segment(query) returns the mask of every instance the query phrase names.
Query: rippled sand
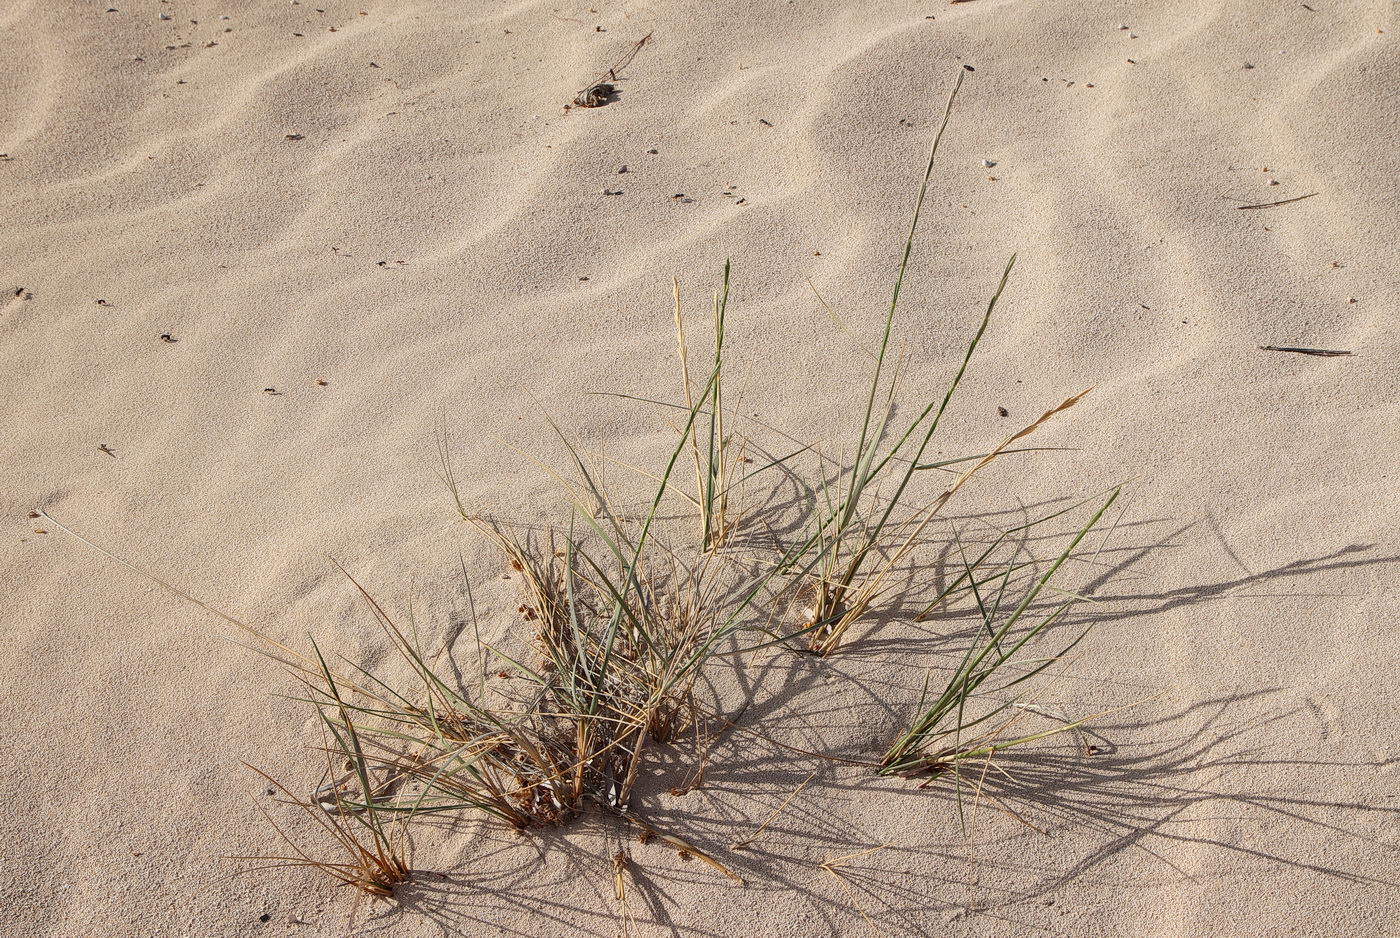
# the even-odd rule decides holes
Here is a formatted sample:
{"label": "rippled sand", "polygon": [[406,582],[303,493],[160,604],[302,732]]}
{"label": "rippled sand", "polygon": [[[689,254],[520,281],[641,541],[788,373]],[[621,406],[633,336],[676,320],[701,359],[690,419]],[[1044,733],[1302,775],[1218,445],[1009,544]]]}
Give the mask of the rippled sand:
{"label": "rippled sand", "polygon": [[[253,805],[271,802],[241,760],[306,783],[315,732],[281,672],[230,642],[232,629],[29,514],[36,508],[260,629],[374,663],[387,651],[330,554],[438,641],[461,619],[461,550],[489,641],[520,632],[495,554],[460,521],[436,473],[443,430],[471,506],[532,523],[563,516],[555,481],[510,447],[557,458],[546,411],[586,445],[628,462],[654,461],[672,436],[655,410],[585,391],[674,396],[671,277],[698,311],[732,257],[731,345],[748,412],[803,440],[845,441],[931,132],[960,62],[974,64],[941,156],[898,330],[912,397],[946,382],[1009,253],[1020,262],[951,419],[941,455],[979,451],[1075,390],[1098,389],[1036,438],[1064,450],[1021,457],[986,475],[959,512],[996,519],[1133,478],[1104,566],[1075,573],[1097,627],[1047,704],[1081,713],[1147,700],[1101,720],[1095,757],[1013,762],[962,835],[950,795],[828,767],[748,852],[730,852],[816,767],[730,738],[698,793],[653,796],[646,809],[737,865],[743,889],[662,847],[635,845],[630,934],[653,936],[1400,935],[1395,880],[1397,513],[1397,122],[1400,85],[1390,4],[1375,2],[1034,3],[447,3],[412,0],[7,2],[0,10],[0,379],[4,384],[3,696],[0,933],[15,937],[341,935],[351,897],[298,870],[241,875],[225,857],[280,849]],[[377,935],[617,936],[625,928],[608,866],[619,832],[598,821],[535,841],[474,824],[421,837],[419,863],[453,875],[399,914],[357,909]],[[763,731],[804,747],[868,756],[907,713],[942,646],[876,631],[863,651],[822,666],[778,656]],[[566,112],[561,106],[644,34],[652,33],[607,107]],[[1266,344],[1352,351],[1336,358],[1259,350]],[[888,844],[830,876],[822,860]]]}

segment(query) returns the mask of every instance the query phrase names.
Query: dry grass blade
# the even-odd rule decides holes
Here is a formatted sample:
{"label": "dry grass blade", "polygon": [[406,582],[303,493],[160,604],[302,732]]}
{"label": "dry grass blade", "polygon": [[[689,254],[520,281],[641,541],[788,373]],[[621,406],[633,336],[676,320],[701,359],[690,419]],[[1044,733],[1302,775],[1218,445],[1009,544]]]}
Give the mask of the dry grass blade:
{"label": "dry grass blade", "polygon": [[662,831],[633,813],[620,813],[619,815],[651,836],[666,843],[684,856],[691,856],[700,860],[743,886],[744,880],[729,868],[679,837]]}
{"label": "dry grass blade", "polygon": [[742,840],[730,844],[730,850],[736,850],[743,849],[759,838],[768,827],[791,803],[812,780],[818,773],[820,769],[815,770],[788,795],[780,805],[771,812],[768,816],[750,836]]}
{"label": "dry grass blade", "polygon": [[838,867],[847,862],[891,847],[893,843],[886,843],[839,857],[830,858],[818,864],[819,868],[831,876],[840,884],[866,924],[874,934],[882,936],[886,934],[874,921],[860,902],[845,875],[840,872]]}

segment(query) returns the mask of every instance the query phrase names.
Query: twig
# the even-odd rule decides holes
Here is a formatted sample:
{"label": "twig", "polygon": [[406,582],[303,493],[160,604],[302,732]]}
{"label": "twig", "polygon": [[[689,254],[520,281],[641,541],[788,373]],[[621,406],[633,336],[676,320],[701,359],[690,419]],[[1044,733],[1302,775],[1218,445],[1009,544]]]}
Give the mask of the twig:
{"label": "twig", "polygon": [[1249,204],[1236,206],[1236,208],[1241,210],[1264,209],[1288,204],[1306,199],[1319,194],[1318,191],[1304,195],[1284,200],[1259,204]]}
{"label": "twig", "polygon": [[617,80],[618,73],[629,64],[645,44],[652,38],[650,32],[635,42],[625,55],[576,94],[571,104],[565,107],[596,107],[606,103],[615,90],[610,82]]}
{"label": "twig", "polygon": [[1258,347],[1261,350],[1296,353],[1300,354],[1326,357],[1349,356],[1353,354],[1350,350],[1334,350],[1299,347],[1283,347],[1270,345]]}

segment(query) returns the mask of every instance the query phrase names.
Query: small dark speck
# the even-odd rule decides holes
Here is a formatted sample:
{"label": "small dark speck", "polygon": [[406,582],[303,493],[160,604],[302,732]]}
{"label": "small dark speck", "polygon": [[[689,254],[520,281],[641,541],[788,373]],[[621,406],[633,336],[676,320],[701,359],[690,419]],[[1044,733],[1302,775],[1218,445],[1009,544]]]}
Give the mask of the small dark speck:
{"label": "small dark speck", "polygon": [[999,406],[997,409],[998,415],[1001,417],[1009,417],[1009,412],[1007,408]]}
{"label": "small dark speck", "polygon": [[628,165],[623,165],[617,170],[618,174],[624,174],[628,172]]}
{"label": "small dark speck", "polygon": [[659,153],[658,149],[653,149],[646,150],[648,154],[655,155]]}
{"label": "small dark speck", "polygon": [[967,64],[964,64],[963,67],[966,71],[970,72],[974,72],[975,68],[971,65]]}
{"label": "small dark speck", "polygon": [[369,67],[377,69],[381,68],[380,67],[377,63],[373,62],[369,62]]}
{"label": "small dark speck", "polygon": [[112,305],[105,299],[96,299],[96,305],[100,306],[105,307]]}
{"label": "small dark speck", "polygon": [[160,339],[166,343],[174,343],[178,341],[171,333],[167,332],[160,335]]}
{"label": "small dark speck", "polygon": [[319,386],[323,387],[328,386],[329,382],[325,379],[318,378],[315,383]]}
{"label": "small dark speck", "polygon": [[304,135],[298,134],[286,134],[285,139],[289,141],[296,141],[304,139]]}
{"label": "small dark speck", "polygon": [[590,280],[591,279],[587,276],[581,276],[577,279],[581,282],[585,282]]}
{"label": "small dark speck", "polygon": [[1244,62],[1242,66],[1243,69],[1248,70],[1254,69],[1256,67],[1252,63],[1248,62]]}
{"label": "small dark speck", "polygon": [[280,392],[274,387],[265,387],[262,391],[266,394],[274,396],[280,396]]}
{"label": "small dark speck", "polygon": [[766,126],[773,127],[774,125],[766,119],[761,119],[760,117],[759,122]]}
{"label": "small dark speck", "polygon": [[270,922],[271,918],[271,914],[266,913],[259,915],[258,920],[259,922],[264,923]]}

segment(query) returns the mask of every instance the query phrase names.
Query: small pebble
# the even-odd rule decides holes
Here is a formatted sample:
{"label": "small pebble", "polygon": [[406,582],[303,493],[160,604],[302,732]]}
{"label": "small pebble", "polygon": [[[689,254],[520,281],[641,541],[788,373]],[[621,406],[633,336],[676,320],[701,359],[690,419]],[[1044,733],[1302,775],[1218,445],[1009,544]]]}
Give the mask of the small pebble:
{"label": "small pebble", "polygon": [[659,153],[660,152],[656,149],[655,148],[647,150],[647,153],[650,154],[655,155]]}
{"label": "small pebble", "polygon": [[997,165],[997,161],[988,159],[982,159],[981,162],[982,166],[986,168],[991,168]]}
{"label": "small pebble", "polygon": [[617,170],[618,174],[624,174],[628,172],[628,165],[623,165]]}

